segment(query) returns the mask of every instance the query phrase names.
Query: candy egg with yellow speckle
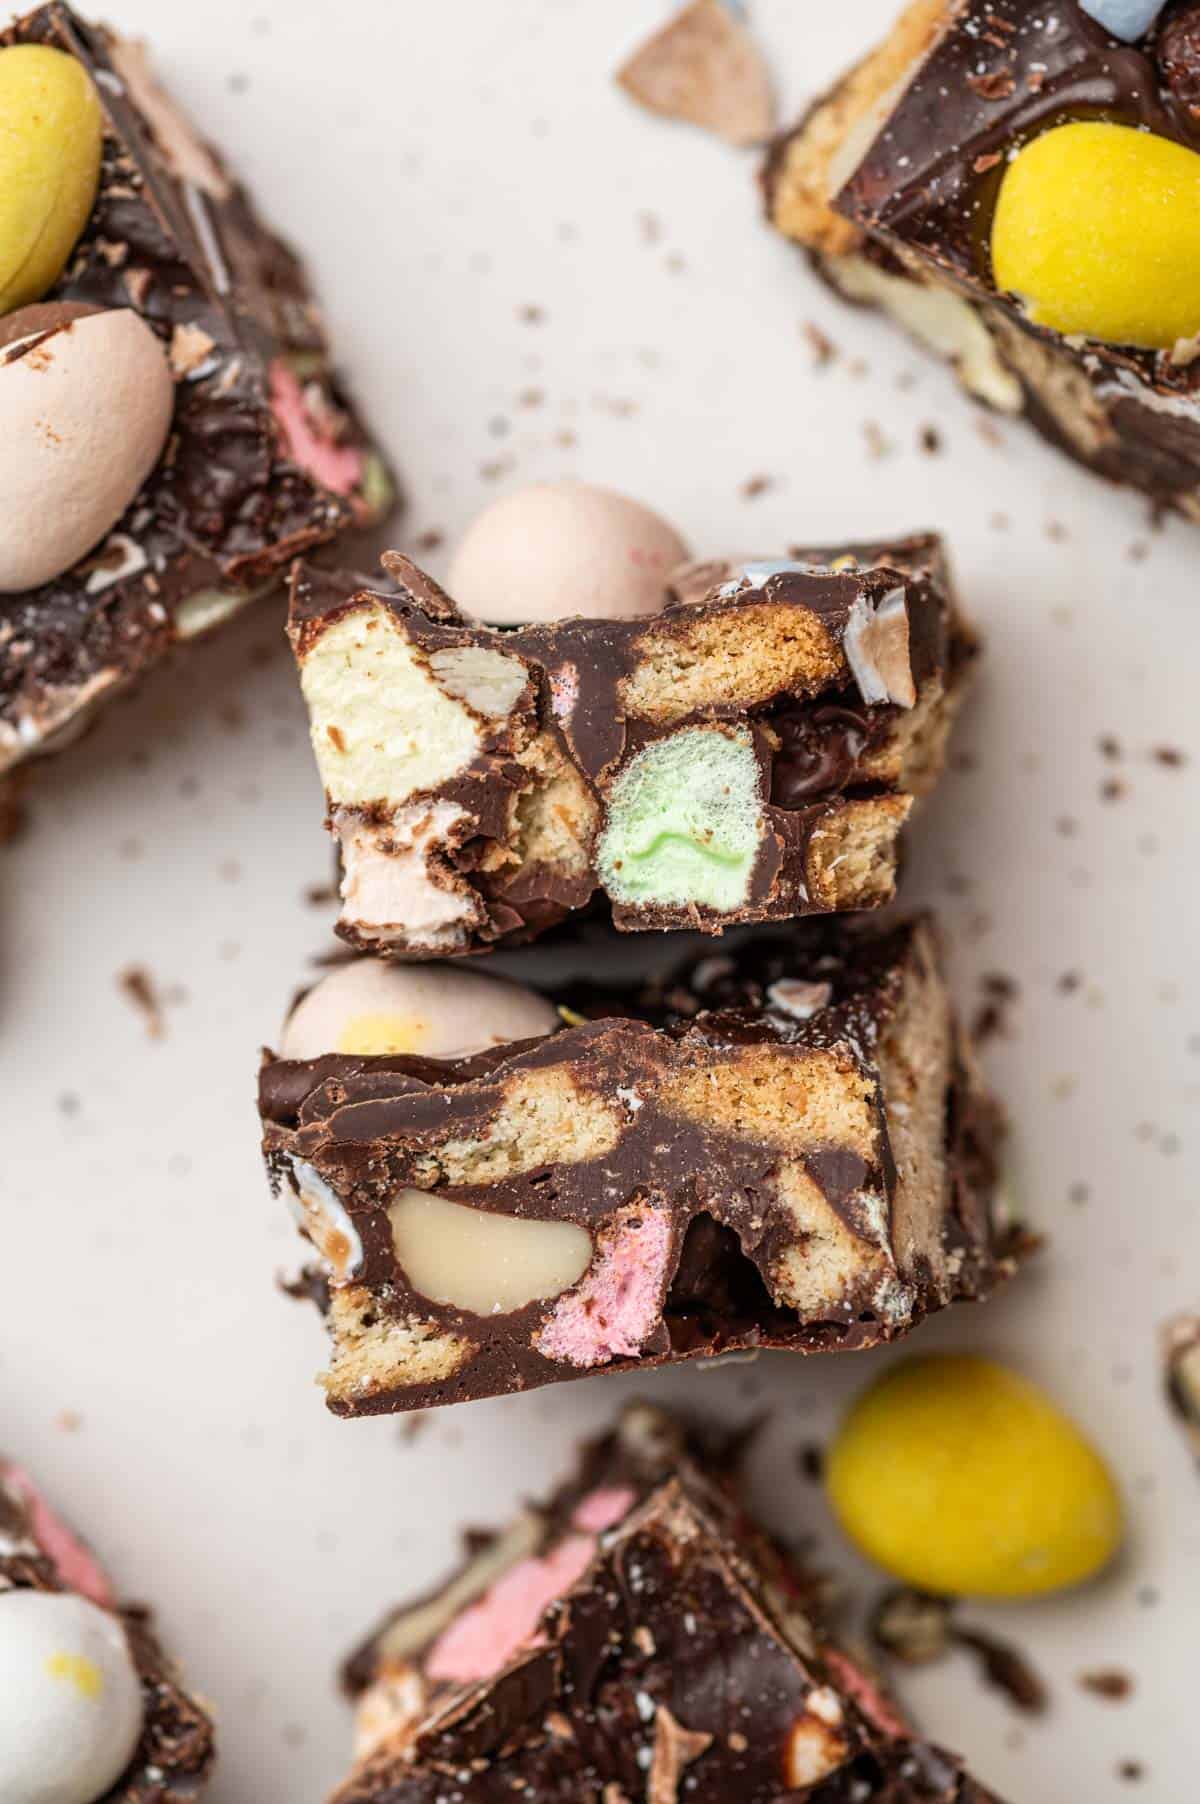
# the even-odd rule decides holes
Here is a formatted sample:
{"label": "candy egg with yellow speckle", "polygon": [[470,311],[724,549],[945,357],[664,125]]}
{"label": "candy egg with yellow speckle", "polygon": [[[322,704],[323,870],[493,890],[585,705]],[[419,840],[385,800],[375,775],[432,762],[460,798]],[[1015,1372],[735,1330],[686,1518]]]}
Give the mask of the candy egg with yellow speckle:
{"label": "candy egg with yellow speckle", "polygon": [[946,1355],[909,1361],[892,1369],[855,1401],[833,1445],[826,1470],[829,1499],[843,1528],[863,1553],[903,1582],[933,1593],[987,1597],[1028,1597],[1073,1586],[1095,1576],[1115,1556],[1123,1536],[1123,1511],[1116,1485],[1101,1456],[1050,1398],[1022,1376],[982,1357]]}
{"label": "candy egg with yellow speckle", "polygon": [[1061,333],[1137,347],[1168,349],[1200,332],[1200,154],[1164,137],[1106,121],[1077,121],[1048,130],[1020,150],[1007,167],[999,193],[990,242],[996,286],[1017,295],[1034,321]]}
{"label": "candy egg with yellow speckle", "polygon": [[110,1790],[132,1760],[143,1726],[143,1694],[124,1628],[118,1616],[77,1594],[18,1589],[0,1595],[0,1804],[94,1804]]}
{"label": "candy egg with yellow speckle", "polygon": [[555,1006],[537,992],[507,980],[472,971],[393,965],[382,959],[357,959],[325,977],[298,1002],[284,1026],[280,1055],[289,1059],[310,1059],[329,1053],[364,1055],[418,1054],[430,1058],[462,1057],[510,1041],[533,1038],[562,1025]]}

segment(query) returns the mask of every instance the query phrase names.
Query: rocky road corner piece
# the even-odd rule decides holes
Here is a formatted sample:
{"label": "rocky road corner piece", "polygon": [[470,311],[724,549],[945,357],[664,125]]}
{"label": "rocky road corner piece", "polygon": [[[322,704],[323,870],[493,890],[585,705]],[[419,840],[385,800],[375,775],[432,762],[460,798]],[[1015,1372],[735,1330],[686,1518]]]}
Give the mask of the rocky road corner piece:
{"label": "rocky road corner piece", "polygon": [[52,3],[0,32],[0,479],[6,502],[0,525],[0,771],[67,741],[110,696],[159,660],[171,646],[210,630],[276,583],[295,556],[387,513],[391,482],[333,375],[324,329],[297,257],[258,220],[248,196],[156,83],[142,48]]}
{"label": "rocky road corner piece", "polygon": [[514,1796],[587,1804],[801,1804],[996,1804],[953,1756],[917,1738],[873,1673],[834,1642],[821,1621],[821,1586],[761,1533],[744,1511],[727,1449],[700,1444],[661,1411],[643,1404],[627,1407],[613,1432],[585,1449],[575,1474],[544,1504],[526,1509],[467,1559],[443,1586],[389,1615],[347,1664],[344,1677],[358,1704],[358,1761],[332,1804],[429,1804],[452,1796],[463,1804],[507,1804]]}
{"label": "rocky road corner piece", "polygon": [[[671,977],[623,993],[565,987],[557,994],[562,1026],[458,1057],[334,1050],[376,1038],[382,1015],[365,1004],[358,966],[341,1024],[327,1002],[345,980],[334,972],[296,1010],[285,1034],[305,1038],[305,1057],[266,1057],[259,1083],[269,1179],[321,1257],[297,1288],[322,1307],[333,1351],[322,1384],[334,1413],[355,1416],[465,1401],[586,1375],[760,1348],[811,1352],[887,1343],[953,1300],[982,1298],[1013,1269],[1010,1237],[995,1210],[995,1113],[979,1089],[952,1014],[929,924],[918,920],[886,930],[815,921],[691,963]],[[473,984],[482,1018],[497,980],[458,967],[442,968],[463,1018]],[[401,979],[438,973],[376,962],[381,1009]],[[313,1057],[315,1023],[328,1052]]]}
{"label": "rocky road corner piece", "polygon": [[0,1795],[14,1800],[53,1798],[64,1804],[182,1804],[202,1793],[214,1759],[213,1727],[204,1710],[183,1689],[159,1645],[147,1610],[117,1603],[109,1579],[89,1549],[57,1515],[25,1471],[0,1458]]}
{"label": "rocky road corner piece", "polygon": [[566,619],[502,632],[467,620],[439,587],[403,557],[387,555],[392,590],[373,589],[362,579],[301,567],[294,580],[290,630],[310,715],[313,742],[344,867],[339,933],[353,945],[389,955],[446,956],[522,941],[603,899],[620,930],[702,928],[875,907],[893,896],[899,832],[917,798],[935,784],[977,644],[958,612],[940,542],[927,535],[884,545],[796,551],[774,562],[692,564],[673,575],[660,613],[642,619]]}
{"label": "rocky road corner piece", "polygon": [[1102,475],[1141,490],[1158,506],[1200,517],[1200,6],[1076,0],[913,0],[883,44],[871,52],[776,145],[764,175],[770,217],[779,230],[806,247],[831,285],[851,301],[879,307],[953,364],[965,389],[1005,415],[1024,416],[1051,441]]}

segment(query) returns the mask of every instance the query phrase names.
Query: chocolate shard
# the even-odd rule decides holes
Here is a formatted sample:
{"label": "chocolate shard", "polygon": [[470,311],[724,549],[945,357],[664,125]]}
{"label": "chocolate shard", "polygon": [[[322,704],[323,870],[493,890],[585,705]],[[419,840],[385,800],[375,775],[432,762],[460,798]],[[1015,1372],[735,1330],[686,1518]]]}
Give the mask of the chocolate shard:
{"label": "chocolate shard", "polygon": [[927,347],[951,361],[966,391],[1006,416],[1023,417],[1053,443],[1100,475],[1143,491],[1158,505],[1200,521],[1200,373],[1190,339],[1155,348],[1060,332],[1036,322],[1024,298],[997,286],[989,251],[999,191],[1014,156],[1034,139],[1069,123],[1106,119],[1200,152],[1200,114],[1180,76],[1178,35],[1152,29],[1121,45],[1075,0],[1047,8],[1037,0],[910,0],[887,39],[871,51],[772,148],[763,175],[769,217],[777,229],[803,246],[832,287],[851,302],[881,308]]}
{"label": "chocolate shard", "polygon": [[461,1401],[579,1376],[750,1349],[833,1350],[890,1341],[953,1300],[985,1296],[1014,1266],[994,1210],[996,1114],[980,1090],[945,989],[930,923],[920,919],[885,930],[809,921],[627,990],[569,987],[556,994],[562,1029],[459,1059],[333,1053],[297,1061],[266,1057],[259,1084],[268,1174],[325,1263],[331,1366],[321,1381],[334,1412],[354,1416]]}
{"label": "chocolate shard", "polygon": [[885,544],[799,550],[778,561],[696,565],[678,573],[660,615],[632,620],[578,619],[507,632],[468,623],[408,560],[384,560],[401,591],[389,594],[302,567],[294,582],[290,629],[344,876],[339,934],[358,947],[393,956],[447,956],[528,940],[571,915],[603,902],[622,931],[691,927],[718,934],[729,925],[875,907],[893,896],[899,833],[916,800],[935,784],[977,645],[957,609],[940,541],[928,536]]}
{"label": "chocolate shard", "polygon": [[696,124],[737,145],[761,144],[771,133],[775,115],[766,64],[749,30],[725,0],[693,0],[633,54],[617,75],[618,82],[631,97],[652,112]]}
{"label": "chocolate shard", "polygon": [[[0,338],[40,330],[100,311],[130,312],[158,339],[175,388],[166,447],[118,520],[82,558],[36,586],[0,594],[0,771],[57,747],[76,735],[101,705],[163,658],[171,646],[209,631],[279,582],[296,556],[387,515],[392,482],[335,374],[326,332],[300,261],[259,218],[248,195],[156,82],[143,48],[53,2],[0,31],[0,46],[47,45],[77,60],[93,82],[104,115],[99,190],[88,221],[63,274],[37,304],[0,319]],[[123,421],[110,422],[119,443]]]}
{"label": "chocolate shard", "polygon": [[357,1761],[332,1804],[434,1804],[452,1783],[460,1804],[498,1804],[515,1796],[589,1804],[781,1804],[783,1798],[826,1804],[996,1804],[954,1757],[918,1738],[872,1671],[837,1645],[821,1620],[818,1584],[752,1524],[723,1454],[650,1405],[634,1404],[610,1434],[586,1448],[574,1475],[432,1593],[389,1614],[350,1660],[345,1675],[357,1702]]}
{"label": "chocolate shard", "polygon": [[159,1642],[151,1614],[143,1606],[118,1604],[107,1577],[90,1549],[56,1516],[25,1470],[0,1457],[0,1610],[5,1592],[75,1593],[120,1618],[142,1692],[143,1718],[141,1734],[128,1766],[96,1804],[184,1804],[203,1793],[215,1762],[215,1732],[206,1708],[185,1690],[176,1670]]}

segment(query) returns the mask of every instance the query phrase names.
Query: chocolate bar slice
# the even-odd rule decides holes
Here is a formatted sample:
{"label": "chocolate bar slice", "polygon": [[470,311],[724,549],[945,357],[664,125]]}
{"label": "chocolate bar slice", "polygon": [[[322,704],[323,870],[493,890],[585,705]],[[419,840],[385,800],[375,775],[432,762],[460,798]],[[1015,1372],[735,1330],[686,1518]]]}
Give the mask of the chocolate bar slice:
{"label": "chocolate bar slice", "polygon": [[353,944],[382,953],[430,957],[523,941],[603,898],[619,930],[701,928],[874,907],[893,896],[899,832],[917,798],[935,783],[976,643],[957,611],[940,541],[922,536],[885,545],[797,550],[778,562],[696,564],[676,573],[659,614],[637,620],[576,618],[504,632],[468,622],[430,579],[397,555],[383,561],[398,585],[391,593],[305,569],[294,583],[290,628],[344,875],[339,933]]}
{"label": "chocolate bar slice", "polygon": [[[54,216],[60,159],[74,173],[86,134],[94,132],[99,179],[77,176],[95,199],[61,273],[48,288],[25,282],[32,257],[8,281],[0,246],[0,427],[9,527],[0,526],[0,770],[66,742],[100,705],[179,643],[208,631],[276,583],[293,558],[388,512],[391,480],[332,371],[326,333],[298,259],[258,218],[247,195],[155,82],[142,47],[82,21],[65,5],[50,3],[0,33],[0,78],[28,97],[28,117],[5,116],[6,152],[51,160],[32,202]],[[68,110],[55,129],[44,124],[56,106]],[[41,61],[4,64],[35,49]]]}
{"label": "chocolate bar slice", "polygon": [[159,1644],[148,1610],[117,1603],[111,1583],[91,1551],[55,1513],[26,1471],[0,1458],[0,1793],[11,1798],[85,1797],[97,1804],[175,1804],[201,1795],[215,1758],[213,1728],[205,1709],[186,1692]]}
{"label": "chocolate bar slice", "polygon": [[679,1423],[645,1404],[627,1408],[611,1435],[585,1449],[578,1470],[545,1504],[524,1511],[433,1593],[388,1617],[346,1666],[347,1684],[358,1700],[359,1759],[332,1804],[495,1804],[517,1797],[576,1804],[784,1804],[996,1804],[954,1757],[918,1738],[866,1665],[836,1644],[821,1620],[821,1587],[749,1521],[734,1484],[727,1450],[687,1440]]}
{"label": "chocolate bar slice", "polygon": [[[994,1209],[995,1115],[980,1091],[950,1007],[929,923],[917,920],[882,931],[810,921],[688,965],[668,979],[605,994],[584,988],[557,992],[563,1027],[454,1058],[338,1051],[337,1024],[324,1022],[325,1055],[266,1059],[259,1078],[264,1150],[272,1183],[322,1257],[302,1287],[323,1306],[333,1354],[321,1382],[333,1412],[353,1416],[457,1402],[585,1375],[758,1348],[822,1351],[888,1342],[954,1299],[983,1297],[1013,1266]],[[320,985],[301,1006],[307,1021],[322,1018]],[[459,986],[495,984],[475,971],[450,970]],[[409,969],[376,964],[385,979]]]}
{"label": "chocolate bar slice", "polygon": [[1105,477],[1140,488],[1156,503],[1200,520],[1200,369],[1193,340],[1200,327],[1194,243],[1200,122],[1200,8],[1125,1],[913,0],[890,34],[776,145],[764,174],[769,214],[776,228],[806,247],[832,285],[851,301],[879,307],[952,364],[967,391],[1006,415],[1025,417],[1050,440]]}

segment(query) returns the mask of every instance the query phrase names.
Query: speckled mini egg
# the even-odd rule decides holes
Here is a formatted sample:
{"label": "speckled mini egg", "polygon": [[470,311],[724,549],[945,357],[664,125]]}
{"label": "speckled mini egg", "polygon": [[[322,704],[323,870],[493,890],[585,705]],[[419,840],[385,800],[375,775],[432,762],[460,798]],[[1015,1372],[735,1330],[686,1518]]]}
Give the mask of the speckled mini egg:
{"label": "speckled mini egg", "polygon": [[501,625],[546,622],[573,616],[592,618],[632,618],[657,613],[664,604],[666,583],[671,571],[689,557],[688,548],[672,526],[638,502],[602,487],[567,481],[530,485],[498,500],[472,523],[455,553],[446,586],[463,611],[486,623]]}
{"label": "speckled mini egg", "polygon": [[561,1024],[556,1008],[546,998],[523,986],[473,971],[394,964],[364,957],[329,974],[304,996],[288,1018],[282,1034],[281,1057],[305,1060],[336,1052],[346,1054],[414,1054],[436,1058],[462,1057],[496,1045],[546,1034]]}
{"label": "speckled mini egg", "polygon": [[96,548],[136,496],[164,449],[173,413],[174,384],[163,348],[153,331],[130,309],[101,311],[69,321],[46,334],[33,319],[29,335],[0,349],[0,535],[0,592],[20,592],[52,580]]}
{"label": "speckled mini egg", "polygon": [[93,1804],[107,1793],[131,1761],[143,1727],[143,1693],[123,1625],[117,1616],[76,1594],[19,1589],[0,1595],[0,1804]]}

